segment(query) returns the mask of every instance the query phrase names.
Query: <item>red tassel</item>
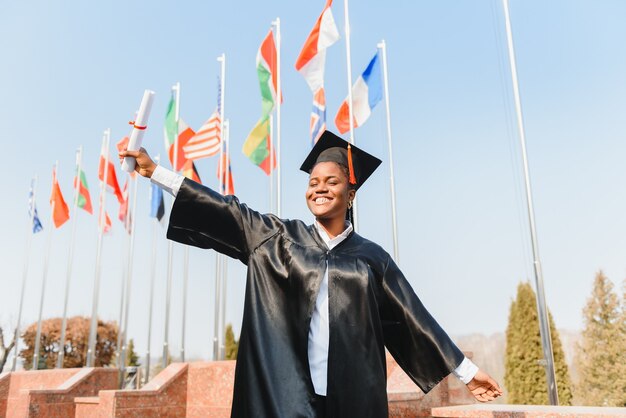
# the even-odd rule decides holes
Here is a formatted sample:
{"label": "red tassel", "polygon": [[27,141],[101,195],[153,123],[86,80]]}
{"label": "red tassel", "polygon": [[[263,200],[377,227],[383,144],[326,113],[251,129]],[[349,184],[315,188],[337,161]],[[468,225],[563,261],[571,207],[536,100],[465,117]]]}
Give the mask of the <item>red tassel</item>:
{"label": "red tassel", "polygon": [[351,146],[352,145],[348,144],[347,150],[349,174],[349,183],[352,184],[356,184],[357,182],[355,176],[353,165],[352,157]]}

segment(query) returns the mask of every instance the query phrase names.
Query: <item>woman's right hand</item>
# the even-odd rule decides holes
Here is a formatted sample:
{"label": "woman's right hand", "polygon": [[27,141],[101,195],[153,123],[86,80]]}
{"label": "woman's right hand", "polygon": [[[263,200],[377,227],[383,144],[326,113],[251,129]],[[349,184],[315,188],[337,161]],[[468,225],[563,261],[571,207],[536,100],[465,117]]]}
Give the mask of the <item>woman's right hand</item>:
{"label": "woman's right hand", "polygon": [[135,169],[141,176],[149,178],[151,177],[157,165],[150,157],[145,149],[143,147],[136,151],[123,150],[119,152],[120,162],[123,161],[123,157],[132,157],[136,159]]}

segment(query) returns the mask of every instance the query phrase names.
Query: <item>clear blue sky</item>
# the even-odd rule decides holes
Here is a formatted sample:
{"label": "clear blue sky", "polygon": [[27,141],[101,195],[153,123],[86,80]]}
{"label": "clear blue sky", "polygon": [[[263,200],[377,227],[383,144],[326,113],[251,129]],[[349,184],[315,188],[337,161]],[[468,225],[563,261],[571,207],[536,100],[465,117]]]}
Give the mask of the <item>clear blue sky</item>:
{"label": "clear blue sky", "polygon": [[[282,0],[267,2],[6,2],[0,3],[0,39],[2,95],[0,121],[4,158],[0,251],[0,320],[15,321],[28,223],[26,212],[30,177],[39,175],[37,206],[47,232],[34,237],[24,315],[26,324],[36,319],[46,237],[50,229],[48,200],[53,162],[60,161],[59,177],[66,199],[70,200],[75,148],[83,145],[85,166],[93,201],[98,201],[97,162],[103,129],[111,127],[114,142],[128,133],[128,123],[146,87],[158,92],[144,143],[151,154],[164,154],[162,127],[171,84],[181,81],[181,116],[195,129],[210,115],[216,104],[217,55],[227,53],[226,112],[231,122],[232,165],[238,198],[261,211],[269,210],[269,179],[240,152],[243,141],[261,113],[261,101],[255,69],[255,54],[273,19],[281,17],[283,46],[283,216],[313,222],[304,201],[306,175],[297,171],[309,148],[308,127],[312,93],[294,67],[296,57],[325,2]],[[450,334],[491,333],[505,330],[509,306],[519,281],[532,278],[530,248],[501,2],[497,0],[467,1],[352,2],[351,10],[353,78],[363,70],[383,37],[388,43],[390,91],[398,199],[400,266],[425,304]],[[626,3],[618,1],[512,1],[511,10],[547,299],[558,328],[580,329],[582,312],[595,272],[602,268],[618,286],[626,275],[625,166],[626,140]],[[382,104],[356,133],[356,143],[386,161],[359,194],[360,232],[392,252],[385,116]],[[191,249],[187,355],[209,359],[213,328],[214,252]],[[148,216],[148,181],[141,181],[137,207],[137,237],[129,331],[142,355],[145,349],[152,224]],[[97,235],[96,218],[79,211],[70,314],[90,313]],[[116,219],[112,236],[105,237],[100,316],[117,321],[126,234]],[[70,234],[69,223],[53,234],[44,316],[60,316]],[[327,53],[326,84],[329,122],[347,93],[344,35]],[[153,353],[160,353],[163,332],[166,253],[165,229],[159,228]],[[239,332],[246,270],[238,261],[230,261],[227,318]],[[174,278],[171,345],[174,356],[180,347],[182,274]],[[216,186],[214,159],[198,163],[201,176],[210,186]],[[332,11],[343,35],[343,3],[337,0]],[[182,247],[175,247],[175,272],[182,272]],[[108,211],[117,214],[117,204],[108,197]]]}

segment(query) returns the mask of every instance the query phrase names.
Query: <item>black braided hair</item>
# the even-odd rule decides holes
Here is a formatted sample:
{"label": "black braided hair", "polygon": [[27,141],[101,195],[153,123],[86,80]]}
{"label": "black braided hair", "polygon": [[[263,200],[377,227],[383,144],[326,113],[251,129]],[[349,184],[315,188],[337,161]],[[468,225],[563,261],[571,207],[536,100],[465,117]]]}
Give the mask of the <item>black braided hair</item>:
{"label": "black braided hair", "polygon": [[354,224],[354,217],[353,210],[352,206],[349,206],[346,212],[346,220],[348,220],[353,226]]}

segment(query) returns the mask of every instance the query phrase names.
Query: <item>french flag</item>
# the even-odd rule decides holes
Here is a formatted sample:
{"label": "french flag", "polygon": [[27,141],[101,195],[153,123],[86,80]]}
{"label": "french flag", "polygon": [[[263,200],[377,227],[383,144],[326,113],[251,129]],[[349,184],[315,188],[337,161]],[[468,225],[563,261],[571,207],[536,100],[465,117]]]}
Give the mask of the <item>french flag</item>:
{"label": "french flag", "polygon": [[[370,62],[361,76],[357,79],[352,88],[352,103],[353,125],[354,128],[361,126],[369,117],[373,109],[382,99],[383,94],[382,81],[382,74],[379,53],[377,53]],[[342,135],[350,130],[348,97],[346,98],[340,107],[335,119],[335,124]]]}

